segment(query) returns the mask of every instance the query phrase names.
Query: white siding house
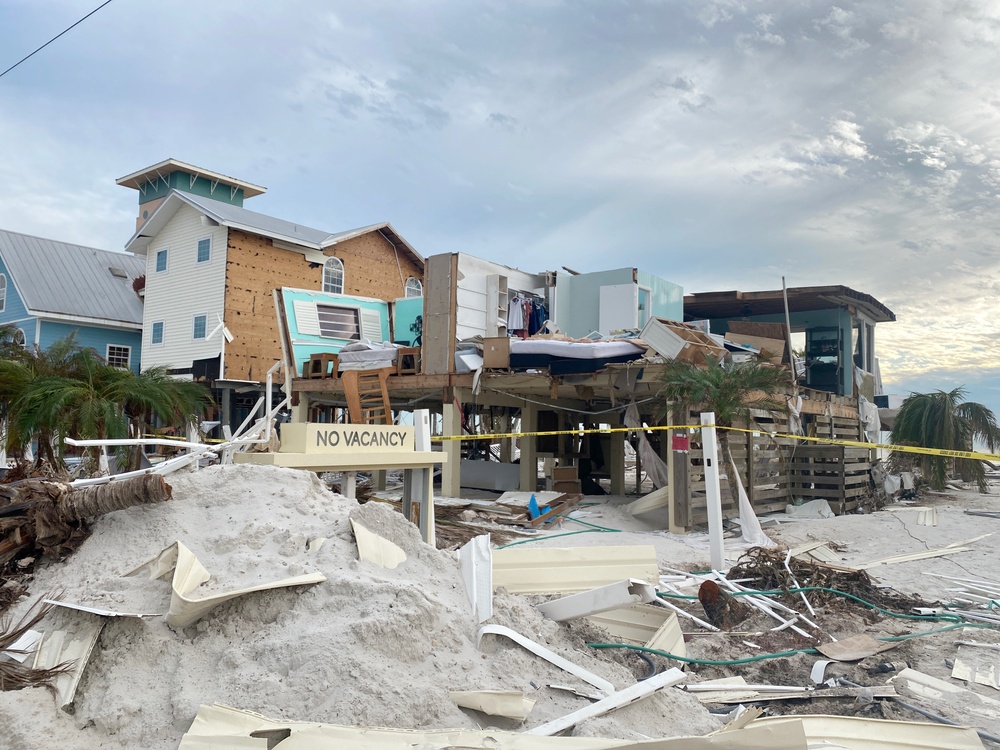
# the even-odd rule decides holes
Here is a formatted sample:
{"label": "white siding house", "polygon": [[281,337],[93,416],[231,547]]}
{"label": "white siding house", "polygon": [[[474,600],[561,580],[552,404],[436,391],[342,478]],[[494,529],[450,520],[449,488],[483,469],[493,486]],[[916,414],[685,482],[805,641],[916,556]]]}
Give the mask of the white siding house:
{"label": "white siding house", "polygon": [[228,228],[219,225],[192,207],[183,204],[149,245],[147,252],[142,358],[141,369],[160,365],[176,368],[189,368],[192,361],[220,356],[224,340],[220,332],[207,338],[218,326],[224,312]]}

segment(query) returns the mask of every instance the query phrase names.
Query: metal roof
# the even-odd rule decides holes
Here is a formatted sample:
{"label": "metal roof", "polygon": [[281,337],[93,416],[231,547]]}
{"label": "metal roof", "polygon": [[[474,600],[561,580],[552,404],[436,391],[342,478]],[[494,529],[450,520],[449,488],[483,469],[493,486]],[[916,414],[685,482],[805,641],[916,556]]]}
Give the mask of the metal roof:
{"label": "metal roof", "polygon": [[146,182],[154,182],[161,177],[165,178],[170,174],[176,171],[181,171],[198,176],[229,186],[242,188],[244,197],[249,198],[266,193],[266,188],[241,180],[170,158],[159,163],[125,176],[116,180],[116,184],[136,189],[140,189]]}
{"label": "metal roof", "polygon": [[145,273],[145,259],[134,255],[77,245],[9,231],[0,230],[0,255],[26,308],[33,314],[67,315],[141,328],[143,313],[142,302],[132,288],[132,281]]}
{"label": "metal roof", "polygon": [[144,253],[152,239],[165,227],[182,203],[186,203],[218,223],[222,225],[317,250],[323,249],[376,230],[392,244],[409,253],[423,266],[423,257],[399,235],[387,221],[380,223],[332,234],[328,232],[256,212],[234,205],[178,191],[173,189],[166,199],[137,231],[126,245],[127,249]]}
{"label": "metal roof", "polygon": [[[739,318],[784,313],[783,291],[779,289],[753,292],[727,291],[689,294],[684,296],[684,313],[686,319]],[[802,312],[849,307],[853,307],[863,312],[876,323],[896,321],[895,314],[872,296],[847,287],[837,286],[791,287],[787,289],[789,312]]]}

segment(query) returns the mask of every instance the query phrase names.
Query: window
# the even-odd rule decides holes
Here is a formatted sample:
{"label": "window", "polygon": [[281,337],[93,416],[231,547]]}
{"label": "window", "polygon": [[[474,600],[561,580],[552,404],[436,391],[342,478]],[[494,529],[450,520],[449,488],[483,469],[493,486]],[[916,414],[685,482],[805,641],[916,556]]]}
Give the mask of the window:
{"label": "window", "polygon": [[198,241],[197,250],[197,263],[208,263],[211,259],[211,238],[203,238]]}
{"label": "window", "polygon": [[161,320],[157,322],[153,322],[151,328],[151,345],[162,345],[164,341],[164,324]]}
{"label": "window", "polygon": [[164,249],[157,250],[155,256],[155,271],[158,273],[166,272],[167,268],[168,248],[162,248]]}
{"label": "window", "polygon": [[342,294],[344,287],[344,269],[343,262],[334,256],[325,261],[323,269],[323,292]]}
{"label": "window", "polygon": [[637,324],[639,328],[643,328],[648,321],[651,314],[651,309],[650,300],[651,290],[643,287],[638,287],[638,319]]}
{"label": "window", "polygon": [[130,369],[130,364],[131,346],[110,345],[110,343],[107,347],[106,361],[109,366],[125,369]]}
{"label": "window", "polygon": [[7,281],[5,274],[0,274],[0,312],[4,312],[5,308],[6,297]]}
{"label": "window", "polygon": [[197,340],[206,338],[207,328],[207,315],[195,315],[193,321],[193,338]]}
{"label": "window", "polygon": [[327,305],[316,305],[316,308],[321,336],[325,337],[352,340],[360,340],[360,314],[357,308],[338,307]]}
{"label": "window", "polygon": [[26,346],[26,339],[25,332],[21,329],[16,329],[13,334],[12,340],[15,345],[25,348]]}
{"label": "window", "polygon": [[409,277],[405,284],[405,297],[422,297],[422,284],[421,280],[414,277]]}

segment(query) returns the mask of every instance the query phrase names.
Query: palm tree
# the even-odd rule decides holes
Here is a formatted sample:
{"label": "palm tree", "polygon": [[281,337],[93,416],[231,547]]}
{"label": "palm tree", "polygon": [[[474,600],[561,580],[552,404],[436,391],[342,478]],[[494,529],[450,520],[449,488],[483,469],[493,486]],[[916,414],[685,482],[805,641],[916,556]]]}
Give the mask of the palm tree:
{"label": "palm tree", "polygon": [[[731,427],[738,423],[749,424],[752,420],[752,411],[759,410],[775,413],[785,412],[788,408],[777,396],[783,394],[788,384],[787,371],[757,361],[724,364],[714,357],[706,356],[707,366],[701,366],[678,360],[668,361],[663,373],[661,394],[669,401],[689,407],[714,412],[716,425],[722,428]],[[734,503],[739,504],[739,495],[735,478],[738,474],[730,449],[729,430],[719,429],[718,434],[720,446],[728,466],[729,486]],[[666,406],[661,417],[668,411]]]}
{"label": "palm tree", "polygon": [[[79,347],[71,337],[54,344],[47,352],[37,348],[13,360],[0,361],[0,408],[8,419],[7,447],[14,454],[34,436],[38,441],[38,462],[45,460],[56,466],[62,464],[62,438],[68,436],[84,439],[123,438],[142,435],[148,422],[155,417],[169,424],[182,424],[198,419],[212,402],[209,391],[200,383],[176,380],[163,368],[152,368],[138,375],[129,370],[109,366],[95,350]],[[141,449],[137,447],[127,452],[129,468],[138,468]],[[95,448],[92,452],[95,463],[101,452]]]}
{"label": "palm tree", "polygon": [[17,347],[7,347],[3,349],[4,358],[0,360],[0,417],[7,420],[6,448],[12,455],[21,456],[24,448],[33,437],[37,439],[38,447],[37,462],[47,461],[56,466],[62,463],[53,447],[62,417],[58,412],[50,412],[47,419],[36,413],[29,414],[25,411],[37,412],[37,406],[29,392],[42,381],[51,378],[74,378],[84,357],[98,355],[92,350],[86,350],[75,342],[75,336],[71,334],[44,350],[36,345],[28,349]]}
{"label": "palm tree", "polygon": [[[1000,428],[992,411],[980,403],[965,401],[966,391],[962,386],[947,392],[938,390],[932,393],[911,393],[901,406],[891,432],[891,442],[900,445],[911,445],[948,450],[970,451],[977,440],[986,445],[990,452],[995,452],[1000,445]],[[984,467],[980,460],[930,455],[921,455],[913,460],[933,489],[943,490],[953,460],[955,470],[964,481],[975,481],[981,493],[988,492]],[[892,454],[895,462],[900,460],[898,454]]]}

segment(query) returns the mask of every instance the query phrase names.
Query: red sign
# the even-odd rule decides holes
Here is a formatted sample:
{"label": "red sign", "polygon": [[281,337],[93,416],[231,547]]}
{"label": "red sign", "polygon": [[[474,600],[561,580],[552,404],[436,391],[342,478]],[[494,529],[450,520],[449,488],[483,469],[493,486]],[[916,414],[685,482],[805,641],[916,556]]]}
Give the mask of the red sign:
{"label": "red sign", "polygon": [[686,434],[672,434],[672,450],[676,452],[688,452],[690,448],[689,441],[689,436]]}

